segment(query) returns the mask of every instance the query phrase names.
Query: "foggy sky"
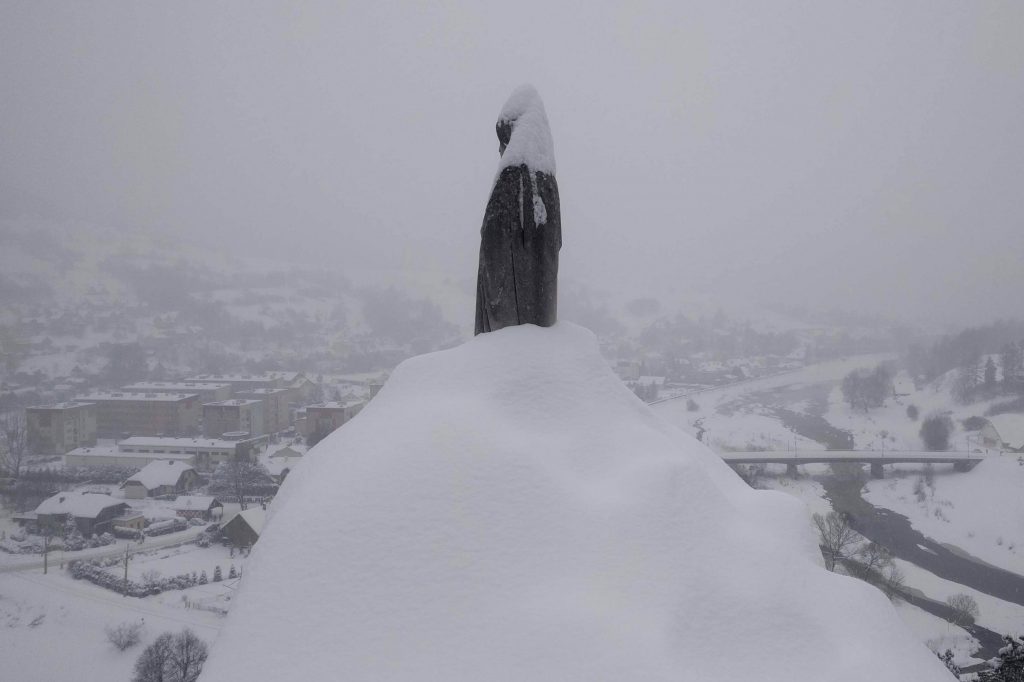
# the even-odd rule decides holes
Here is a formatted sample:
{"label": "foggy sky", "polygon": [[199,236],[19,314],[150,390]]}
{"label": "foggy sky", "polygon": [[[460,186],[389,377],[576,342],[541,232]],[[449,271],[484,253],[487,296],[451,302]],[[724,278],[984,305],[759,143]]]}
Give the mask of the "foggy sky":
{"label": "foggy sky", "polygon": [[0,217],[38,216],[173,233],[218,248],[358,269],[440,268],[456,278],[475,278],[480,221],[498,162],[495,117],[509,92],[523,81],[535,84],[545,101],[554,137],[562,204],[562,277],[682,302],[693,295],[838,308],[943,322],[980,322],[996,316],[1023,315],[1024,243],[1024,2],[891,1],[883,2],[726,2],[558,6],[551,2],[457,3],[289,3],[267,4],[10,2],[0,5]]}

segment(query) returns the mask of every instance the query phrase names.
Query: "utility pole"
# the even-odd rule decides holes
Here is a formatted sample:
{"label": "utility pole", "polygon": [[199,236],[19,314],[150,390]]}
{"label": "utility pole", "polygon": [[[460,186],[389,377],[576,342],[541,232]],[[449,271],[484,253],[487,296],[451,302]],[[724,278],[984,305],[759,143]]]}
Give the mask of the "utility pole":
{"label": "utility pole", "polygon": [[129,550],[129,545],[127,542],[125,546],[124,565],[124,575],[123,592],[123,596],[126,597],[128,589],[128,572]]}
{"label": "utility pole", "polygon": [[44,537],[44,550],[43,554],[44,558],[44,575],[47,574],[48,568],[48,553],[50,541],[50,536],[48,532]]}

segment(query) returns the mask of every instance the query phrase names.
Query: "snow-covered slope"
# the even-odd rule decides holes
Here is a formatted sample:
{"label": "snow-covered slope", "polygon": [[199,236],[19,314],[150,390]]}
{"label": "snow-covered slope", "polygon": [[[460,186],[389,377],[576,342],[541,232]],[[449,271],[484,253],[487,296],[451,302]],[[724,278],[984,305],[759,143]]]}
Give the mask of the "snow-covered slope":
{"label": "snow-covered slope", "polygon": [[407,681],[734,680],[936,680],[945,673],[935,657],[906,630],[880,591],[824,570],[801,503],[781,493],[748,489],[714,454],[652,413],[609,371],[590,332],[561,322],[550,329],[522,325],[487,334],[451,350],[415,358],[400,365],[378,397],[359,416],[311,451],[302,467],[289,477],[253,555],[235,605],[203,677],[224,682],[259,679]]}

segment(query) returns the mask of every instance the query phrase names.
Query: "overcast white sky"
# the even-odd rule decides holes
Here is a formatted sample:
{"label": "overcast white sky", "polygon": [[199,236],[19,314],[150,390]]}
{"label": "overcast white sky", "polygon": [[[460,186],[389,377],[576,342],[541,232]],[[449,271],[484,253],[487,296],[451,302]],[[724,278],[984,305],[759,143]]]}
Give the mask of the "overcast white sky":
{"label": "overcast white sky", "polygon": [[444,269],[457,277],[475,277],[480,221],[498,159],[493,120],[513,87],[531,81],[544,98],[553,130],[563,213],[562,275],[599,286],[684,298],[694,293],[967,322],[1024,313],[1020,298],[1024,278],[1024,2],[893,1],[879,2],[550,3],[252,3],[4,2],[0,7],[0,215],[72,218],[136,229],[173,231],[226,248],[351,267]]}

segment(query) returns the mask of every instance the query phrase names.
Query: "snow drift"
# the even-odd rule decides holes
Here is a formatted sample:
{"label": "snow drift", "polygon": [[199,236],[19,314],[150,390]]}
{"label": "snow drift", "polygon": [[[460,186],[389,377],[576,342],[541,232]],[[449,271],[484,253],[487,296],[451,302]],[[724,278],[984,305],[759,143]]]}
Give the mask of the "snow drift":
{"label": "snow drift", "polygon": [[943,680],[944,666],[910,635],[882,594],[865,584],[824,571],[803,506],[782,493],[749,490],[711,451],[652,414],[610,371],[589,331],[564,323],[546,329],[525,325],[484,334],[458,348],[407,360],[364,412],[314,449],[286,482],[251,559],[237,601],[203,675],[207,680],[486,681],[703,680]]}

